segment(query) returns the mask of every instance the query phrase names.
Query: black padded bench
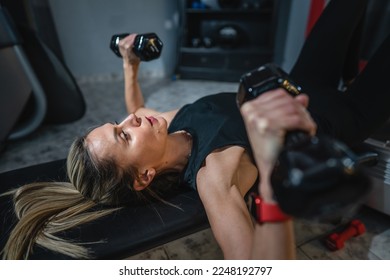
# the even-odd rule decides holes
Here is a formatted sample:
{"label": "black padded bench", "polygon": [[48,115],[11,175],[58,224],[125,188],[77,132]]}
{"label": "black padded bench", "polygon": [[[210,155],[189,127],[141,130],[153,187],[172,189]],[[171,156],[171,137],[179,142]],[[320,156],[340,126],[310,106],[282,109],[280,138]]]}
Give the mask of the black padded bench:
{"label": "black padded bench", "polygon": [[[181,207],[181,210],[160,202],[125,208],[112,214],[64,233],[63,237],[87,243],[104,240],[106,241],[86,246],[93,251],[95,259],[122,259],[196,232],[209,227],[208,221],[202,204],[197,192],[184,186],[177,192],[168,198],[169,202]],[[66,180],[65,168],[66,160],[58,160],[11,171],[0,174],[0,193],[30,182],[55,181],[61,181]],[[11,197],[0,197],[0,250],[3,248],[16,219],[13,213]],[[69,259],[69,257],[36,246],[30,259]]]}

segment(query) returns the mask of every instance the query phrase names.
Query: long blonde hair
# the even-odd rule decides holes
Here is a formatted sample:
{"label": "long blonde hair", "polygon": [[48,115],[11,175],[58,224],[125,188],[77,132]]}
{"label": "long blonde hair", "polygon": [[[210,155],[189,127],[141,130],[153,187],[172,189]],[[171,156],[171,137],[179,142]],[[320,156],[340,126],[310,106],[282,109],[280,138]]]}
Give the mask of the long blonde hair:
{"label": "long blonde hair", "polygon": [[[2,195],[13,195],[14,210],[19,221],[13,229],[5,246],[2,251],[3,259],[27,259],[32,252],[35,244],[56,252],[78,259],[93,257],[93,253],[80,243],[58,237],[56,234],[107,215],[119,209],[124,205],[131,203],[140,198],[147,200],[147,196],[158,199],[160,195],[149,188],[145,189],[146,193],[133,191],[131,184],[134,179],[134,171],[130,168],[126,170],[120,170],[112,159],[95,161],[88,150],[84,136],[75,140],[70,149],[67,159],[67,174],[70,182],[45,182],[28,184],[11,191]],[[172,177],[168,176],[158,184],[157,188],[167,189],[177,178],[176,174]],[[104,207],[102,211],[93,208],[97,205],[103,205],[112,207]]]}

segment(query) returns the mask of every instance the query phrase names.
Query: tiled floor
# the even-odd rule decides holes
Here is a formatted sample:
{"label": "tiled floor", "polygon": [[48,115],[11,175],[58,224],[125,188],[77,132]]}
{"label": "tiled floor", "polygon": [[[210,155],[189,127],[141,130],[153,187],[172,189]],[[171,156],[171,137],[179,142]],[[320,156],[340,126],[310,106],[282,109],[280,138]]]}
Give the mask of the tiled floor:
{"label": "tiled floor", "polygon": [[[329,234],[335,232],[339,232],[345,228],[345,222],[338,225],[317,223],[312,221],[295,220],[295,233],[297,249],[297,258],[301,260],[380,260],[390,260],[390,217],[371,209],[367,207],[363,207],[353,218],[358,219],[366,226],[366,232],[360,236],[352,238],[345,242],[344,248],[336,251],[332,251],[326,247],[324,242]],[[128,258],[130,259],[223,259],[223,255],[214,238],[210,229],[207,229],[188,236],[140,254]]]}
{"label": "tiled floor", "polygon": [[[116,120],[125,116],[125,110],[122,100],[123,85],[121,79],[89,80],[79,82],[87,103],[87,111],[85,116],[77,122],[61,125],[46,125],[27,138],[8,144],[7,149],[0,154],[0,172],[47,161],[66,157],[67,150],[74,136],[85,131],[92,126],[104,122]],[[328,250],[323,241],[327,235],[342,228],[342,224],[323,223],[301,220],[296,220],[295,224],[297,255],[299,259],[385,259],[390,260],[390,217],[364,206],[353,218],[359,219],[365,224],[367,232],[346,242],[344,248],[335,252]],[[207,81],[184,81],[154,80],[141,82],[141,86],[144,92],[147,106],[153,107],[162,111],[173,109],[207,94],[225,91],[237,91],[238,85],[234,83]],[[222,254],[209,228],[135,256],[130,256],[129,259],[223,259]],[[59,138],[62,144],[58,145]]]}

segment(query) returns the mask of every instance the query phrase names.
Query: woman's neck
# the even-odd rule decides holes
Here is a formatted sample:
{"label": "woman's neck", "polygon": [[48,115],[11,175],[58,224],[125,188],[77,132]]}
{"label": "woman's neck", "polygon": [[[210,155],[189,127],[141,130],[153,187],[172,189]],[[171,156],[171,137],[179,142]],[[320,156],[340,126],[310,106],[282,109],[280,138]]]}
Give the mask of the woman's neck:
{"label": "woman's neck", "polygon": [[164,162],[162,168],[165,170],[174,170],[180,172],[184,169],[188,162],[189,158],[191,154],[192,146],[192,139],[191,135],[187,132],[182,130],[168,135],[168,139],[166,153]]}

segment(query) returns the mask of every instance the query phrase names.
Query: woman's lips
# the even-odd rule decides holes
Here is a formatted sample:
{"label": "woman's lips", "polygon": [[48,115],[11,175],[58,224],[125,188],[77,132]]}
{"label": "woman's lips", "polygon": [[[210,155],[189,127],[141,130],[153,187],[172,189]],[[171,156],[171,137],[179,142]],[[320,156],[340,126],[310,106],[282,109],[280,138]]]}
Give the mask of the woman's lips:
{"label": "woman's lips", "polygon": [[153,117],[149,116],[151,117],[146,117],[146,118],[150,123],[152,127],[154,123],[158,122],[158,120]]}

